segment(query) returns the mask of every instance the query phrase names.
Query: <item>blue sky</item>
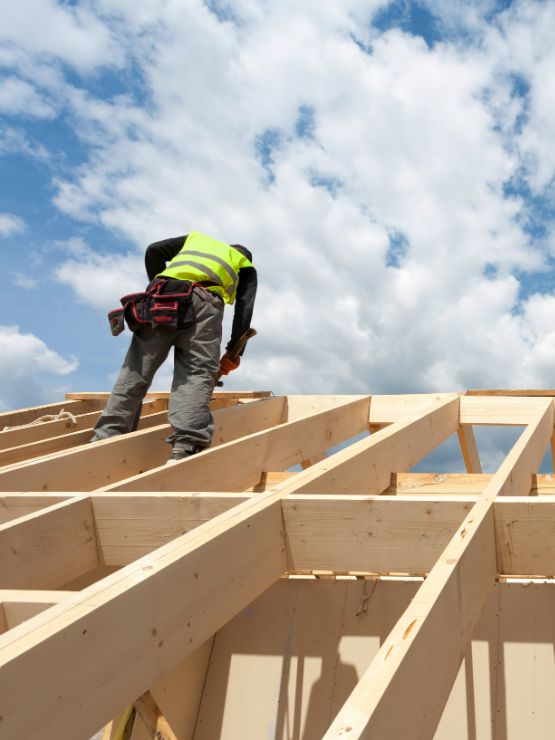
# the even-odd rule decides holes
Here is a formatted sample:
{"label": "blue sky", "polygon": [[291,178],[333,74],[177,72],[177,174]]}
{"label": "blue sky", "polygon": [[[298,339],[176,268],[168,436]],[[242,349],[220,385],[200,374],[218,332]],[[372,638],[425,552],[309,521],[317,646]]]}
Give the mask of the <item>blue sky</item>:
{"label": "blue sky", "polygon": [[[291,393],[452,391],[473,387],[552,387],[555,358],[554,229],[555,101],[550,80],[555,61],[555,3],[538,1],[355,0],[296,3],[292,0],[187,2],[30,0],[5,10],[0,34],[0,248],[5,269],[0,334],[0,408],[46,402],[69,390],[108,390],[128,345],[128,335],[111,338],[105,314],[124,293],[143,287],[143,249],[153,241],[199,228],[225,240],[249,245],[259,269],[260,287],[254,323],[259,332],[228,388],[264,388]],[[169,386],[170,367],[163,368],[157,387]]]}

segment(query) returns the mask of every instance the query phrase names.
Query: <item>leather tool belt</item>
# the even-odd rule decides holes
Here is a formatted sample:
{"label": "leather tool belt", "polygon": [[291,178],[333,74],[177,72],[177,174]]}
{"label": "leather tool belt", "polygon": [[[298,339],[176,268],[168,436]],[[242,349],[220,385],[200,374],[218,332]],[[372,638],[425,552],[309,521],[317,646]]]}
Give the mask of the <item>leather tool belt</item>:
{"label": "leather tool belt", "polygon": [[195,320],[192,299],[192,295],[196,284],[188,281],[177,280],[172,278],[155,278],[148,286],[145,292],[134,293],[123,296],[120,300],[122,307],[108,312],[108,318],[112,334],[116,336],[122,332],[126,323],[131,331],[135,332],[147,327],[157,328],[164,327],[171,329],[180,329],[185,328],[193,324]]}

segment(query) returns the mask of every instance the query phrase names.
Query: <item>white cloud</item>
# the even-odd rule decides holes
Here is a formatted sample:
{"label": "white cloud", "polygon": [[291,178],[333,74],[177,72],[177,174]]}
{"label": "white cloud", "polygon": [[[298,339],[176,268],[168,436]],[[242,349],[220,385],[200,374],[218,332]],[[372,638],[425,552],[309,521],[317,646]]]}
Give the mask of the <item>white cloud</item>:
{"label": "white cloud", "polygon": [[47,150],[40,142],[34,141],[28,137],[25,133],[12,127],[5,126],[3,130],[0,130],[0,155],[7,155],[16,153],[20,153],[33,159],[41,161],[47,161],[50,155]]}
{"label": "white cloud", "polygon": [[88,2],[76,6],[62,5],[54,0],[27,0],[23,3],[4,3],[2,10],[2,24],[0,28],[0,41],[7,46],[15,44],[30,54],[37,54],[49,56],[70,64],[82,71],[89,71],[96,66],[106,64],[107,60],[115,64],[121,57],[119,50],[103,20],[98,17]]}
{"label": "white cloud", "polygon": [[5,213],[0,213],[0,237],[7,237],[25,231],[26,227],[25,222],[19,217],[13,214]]}
{"label": "white cloud", "polygon": [[5,326],[0,326],[0,407],[9,408],[16,408],[33,404],[45,403],[60,396],[64,387],[57,378],[68,376],[78,368],[78,362],[73,356],[66,359],[48,347],[41,339],[30,333],[22,332],[18,326]]}
{"label": "white cloud", "polygon": [[549,77],[555,64],[555,50],[552,42],[555,25],[555,7],[553,3],[528,2],[517,4],[510,14],[505,15],[505,22],[501,32],[508,35],[508,45],[512,53],[511,59],[506,61],[512,68],[520,73],[529,85],[529,103],[526,113],[527,117],[519,141],[523,159],[527,166],[529,181],[535,191],[539,193],[553,181],[555,167],[555,154],[552,147],[547,145],[555,124],[555,97]]}
{"label": "white cloud", "polygon": [[499,6],[497,0],[466,0],[462,3],[458,0],[423,0],[423,4],[441,24],[443,30],[448,33],[458,35],[464,33],[468,44],[468,33],[481,40],[485,29],[484,21],[486,17],[491,16],[498,10]]}
{"label": "white cloud", "polygon": [[[455,390],[470,386],[548,384],[554,346],[549,321],[538,317],[552,314],[553,295],[520,301],[521,274],[542,269],[552,245],[549,237],[533,245],[522,225],[528,206],[523,196],[504,197],[504,183],[524,172],[536,193],[544,193],[555,173],[552,137],[555,109],[548,71],[553,67],[554,6],[548,3],[517,1],[492,24],[493,2],[426,2],[450,35],[430,49],[421,39],[394,29],[384,34],[369,28],[370,15],[385,3],[356,1],[307,3],[238,1],[229,6],[237,20],[222,22],[199,0],[188,3],[103,0],[71,9],[46,3],[49,25],[59,12],[80,39],[87,12],[91,31],[82,55],[63,39],[59,50],[33,33],[23,41],[25,24],[19,14],[12,36],[40,71],[37,92],[64,105],[89,157],[71,176],[57,174],[55,204],[62,213],[115,230],[141,248],[125,255],[110,255],[81,243],[55,270],[55,277],[73,288],[78,299],[103,309],[115,306],[120,295],[145,285],[142,250],[149,242],[196,228],[252,248],[261,279],[254,323],[259,331],[240,370],[225,382],[233,387],[266,387],[281,392],[332,392]],[[141,80],[140,94],[100,96],[45,72],[39,60],[46,54],[89,71],[99,65],[120,65],[125,55],[135,63],[126,73]],[[402,234],[407,245],[398,267],[388,266],[389,235]],[[313,134],[298,137],[299,107],[313,113]],[[515,74],[530,84],[528,97],[513,96]],[[276,146],[261,159],[266,130],[274,130]],[[352,37],[372,47],[366,54]]]}
{"label": "white cloud", "polygon": [[56,113],[55,110],[34,87],[25,81],[14,77],[8,77],[0,81],[0,112],[11,115],[22,114],[30,116],[50,118],[54,117]]}
{"label": "white cloud", "polygon": [[71,256],[56,267],[54,274],[56,280],[71,287],[80,301],[97,308],[107,310],[118,307],[120,296],[143,289],[146,281],[143,260],[139,255],[130,253],[123,255],[107,255],[96,253],[92,250],[80,239],[73,239],[63,244],[58,242],[57,248],[62,248]]}

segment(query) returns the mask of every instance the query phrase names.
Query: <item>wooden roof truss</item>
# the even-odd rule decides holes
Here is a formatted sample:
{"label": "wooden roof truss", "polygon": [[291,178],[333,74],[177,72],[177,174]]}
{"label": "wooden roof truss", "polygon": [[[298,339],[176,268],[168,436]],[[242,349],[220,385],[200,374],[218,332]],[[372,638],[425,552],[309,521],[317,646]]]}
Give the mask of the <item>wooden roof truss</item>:
{"label": "wooden roof truss", "polygon": [[[85,445],[107,394],[70,394],[63,403],[0,415],[0,462],[0,736],[4,738],[89,738],[281,579],[352,578],[367,582],[390,578],[416,582],[415,593],[326,731],[325,738],[433,738],[485,602],[495,584],[512,579],[551,579],[555,572],[555,481],[536,473],[553,438],[554,414],[551,392],[535,395],[275,396],[265,393],[216,393],[213,402],[216,430],[211,448],[176,465],[167,466],[167,394],[150,394],[137,433]],[[521,426],[520,436],[495,473],[483,474],[473,430],[476,425]],[[466,471],[459,474],[415,474],[410,469],[452,435],[457,435]],[[27,426],[38,414],[58,414],[62,408],[74,416]]]}

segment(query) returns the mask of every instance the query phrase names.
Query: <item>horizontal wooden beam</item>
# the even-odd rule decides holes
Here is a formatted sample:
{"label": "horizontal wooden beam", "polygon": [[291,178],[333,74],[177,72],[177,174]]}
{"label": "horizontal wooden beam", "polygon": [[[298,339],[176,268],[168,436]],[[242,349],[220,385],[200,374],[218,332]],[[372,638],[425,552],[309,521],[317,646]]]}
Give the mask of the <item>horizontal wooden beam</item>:
{"label": "horizontal wooden beam", "polygon": [[492,389],[488,390],[470,389],[465,392],[465,395],[472,396],[494,396],[517,397],[555,397],[555,389],[531,389],[527,390],[513,389]]}
{"label": "horizontal wooden beam", "polygon": [[75,594],[69,591],[29,590],[16,590],[0,590],[0,603],[3,607],[6,623],[6,629],[11,629],[37,614],[42,612],[54,605],[72,598]]}
{"label": "horizontal wooden beam", "polygon": [[91,500],[76,497],[41,510],[0,526],[0,588],[45,589],[55,589],[100,566]]}
{"label": "horizontal wooden beam", "polygon": [[[223,391],[219,390],[213,392],[213,400],[230,399],[237,400],[266,398],[273,395],[271,391]],[[73,400],[100,400],[105,403],[110,395],[110,392],[67,392],[64,397]],[[163,399],[167,401],[170,395],[170,391],[148,391],[145,397],[147,399]]]}
{"label": "horizontal wooden beam", "polygon": [[[297,495],[282,499],[290,572],[310,572],[386,574],[395,573],[425,574],[430,570],[455,531],[478,499],[474,497],[456,495],[445,497],[414,495],[410,497],[304,496]],[[538,499],[525,496],[505,496],[494,501],[495,536],[497,556],[497,575],[501,577],[514,576],[551,578],[555,576],[555,494]]]}
{"label": "horizontal wooden beam", "polygon": [[494,507],[497,548],[498,569],[500,574],[520,576],[555,576],[555,495],[536,499],[530,497],[508,498],[496,501]]}
{"label": "horizontal wooden beam", "polygon": [[403,572],[415,575],[428,573],[475,502],[464,498],[431,500],[425,497],[405,499],[383,496],[367,497],[345,496],[303,496],[297,494],[283,499],[282,503],[288,553],[288,569],[295,572],[302,571],[322,570],[336,573],[365,572],[380,574]]}
{"label": "horizontal wooden beam", "polygon": [[535,417],[545,405],[548,399],[524,397],[487,397],[469,396],[463,395],[460,400],[460,424],[500,426],[524,426],[532,422]]}
{"label": "horizontal wooden beam", "polygon": [[368,395],[340,395],[336,394],[326,395],[289,395],[285,396],[284,421],[289,422],[297,421],[320,412],[329,410],[349,403],[358,401],[363,402],[367,412],[371,397]]}
{"label": "horizontal wooden beam", "polygon": [[[391,478],[390,486],[383,492],[388,495],[447,495],[455,494],[466,495],[480,495],[487,487],[493,478],[492,474],[431,473],[419,474],[415,473],[394,473]],[[555,494],[555,478],[550,474],[532,474],[530,496],[542,496]]]}
{"label": "horizontal wooden beam", "polygon": [[0,496],[0,524],[4,524],[8,522],[58,503],[68,500],[72,496],[69,494],[62,495],[48,494],[13,493],[15,494],[4,494]]}
{"label": "horizontal wooden beam", "polygon": [[369,418],[369,423],[375,425],[388,424],[406,419],[408,417],[414,417],[422,414],[430,405],[451,400],[458,398],[458,394],[452,393],[432,393],[427,394],[383,395],[372,395],[371,400]]}
{"label": "horizontal wooden beam", "polygon": [[527,425],[541,408],[546,399],[539,396],[513,397],[479,396],[440,393],[438,394],[378,395],[372,396],[369,419],[370,424],[379,424],[396,422],[409,416],[418,415],[427,404],[460,396],[460,423],[474,425]]}
{"label": "horizontal wooden beam", "polygon": [[159,547],[184,534],[248,499],[249,496],[234,493],[220,494],[207,493],[199,494],[155,494],[142,495],[133,494],[103,494],[91,496],[101,560],[106,565],[124,566]]}
{"label": "horizontal wooden beam", "polygon": [[[459,495],[442,496],[413,494],[409,497],[393,496],[302,495],[296,494],[282,499],[288,554],[288,571],[298,573],[312,572],[385,574],[396,573],[424,574],[428,572],[456,529],[477,500],[477,496]],[[129,494],[98,494],[90,497],[94,519],[88,519],[88,528],[96,531],[100,565],[122,567],[248,499],[244,494],[226,493],[168,494],[152,493],[147,495]],[[555,574],[555,546],[552,534],[555,529],[555,495],[540,498],[512,497],[496,500],[494,510],[499,576],[550,576]],[[17,543],[18,555],[27,571],[35,560],[45,567],[49,548],[54,547],[51,533],[55,530],[57,538],[64,538],[64,528],[76,548],[83,546],[71,539],[75,533],[72,519],[68,520],[66,507],[49,507],[45,512],[44,527],[39,515],[14,522],[15,526],[0,529],[0,537]],[[0,573],[10,573],[18,566],[8,545],[9,561],[0,559]],[[76,571],[88,572],[99,564],[93,558]],[[46,496],[41,502],[44,507],[58,497]],[[44,532],[38,551],[36,531]],[[76,574],[65,574],[60,582],[65,583]],[[73,566],[76,560],[65,555]]]}
{"label": "horizontal wooden beam", "polygon": [[[296,495],[282,499],[288,549],[288,572],[326,571],[330,573],[409,573],[413,575],[427,573],[476,500],[475,496],[453,495],[446,497],[414,494],[409,498],[383,496],[371,497],[336,495]],[[246,500],[246,495],[233,493],[171,494],[103,494],[91,496],[101,562],[110,566],[123,566]],[[555,573],[555,545],[551,546],[555,529],[555,495],[539,499],[513,497],[495,502],[495,524],[499,575],[550,576]]]}

